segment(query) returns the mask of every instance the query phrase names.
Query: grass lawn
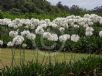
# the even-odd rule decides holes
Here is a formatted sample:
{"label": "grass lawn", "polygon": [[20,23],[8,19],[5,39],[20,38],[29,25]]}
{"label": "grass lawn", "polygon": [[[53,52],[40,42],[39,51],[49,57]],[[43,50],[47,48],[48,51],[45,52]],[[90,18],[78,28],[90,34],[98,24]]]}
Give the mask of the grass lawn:
{"label": "grass lawn", "polygon": [[[40,63],[47,64],[49,62],[49,58],[50,58],[52,63],[59,62],[67,61],[68,63],[70,60],[74,61],[80,59],[84,57],[84,58],[89,56],[89,54],[82,54],[76,53],[78,54],[74,53],[69,53],[55,52],[50,52],[50,53],[46,51],[44,52],[37,50],[28,50],[21,49],[23,50],[20,49],[12,49],[12,50],[11,52],[11,49],[7,48],[5,49],[0,49],[0,68],[4,67],[5,66],[10,66],[11,65],[12,57],[12,52],[13,50],[15,53],[14,59],[15,58],[14,60],[15,64],[19,64],[22,57],[22,60],[24,56],[21,56],[20,55],[20,50],[22,52],[24,50],[25,52],[25,62],[34,60],[35,62],[38,58],[38,62]],[[23,53],[21,54],[23,55]]]}

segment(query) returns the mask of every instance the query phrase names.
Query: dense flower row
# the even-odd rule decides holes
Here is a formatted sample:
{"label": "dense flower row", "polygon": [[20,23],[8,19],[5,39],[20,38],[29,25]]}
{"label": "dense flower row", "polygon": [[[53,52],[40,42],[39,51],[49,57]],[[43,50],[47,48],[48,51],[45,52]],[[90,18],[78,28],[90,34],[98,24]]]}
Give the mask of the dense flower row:
{"label": "dense flower row", "polygon": [[[7,46],[9,47],[24,44],[22,45],[26,46],[25,40],[27,39],[33,41],[39,36],[42,38],[46,39],[46,40],[55,42],[57,41],[64,42],[68,41],[68,40],[73,42],[77,42],[79,41],[81,37],[89,37],[94,36],[94,31],[95,33],[96,29],[95,27],[102,27],[101,24],[102,26],[102,17],[94,14],[88,15],[90,14],[85,14],[83,17],[79,16],[73,16],[75,15],[68,16],[64,18],[60,17],[55,19],[52,21],[49,19],[42,20],[31,18],[33,19],[17,19],[13,20],[9,19],[0,19],[0,27],[8,27],[5,29],[9,29],[12,31],[8,31],[9,36],[12,40],[7,42]],[[101,37],[102,37],[102,29],[98,31],[98,36]],[[3,43],[4,39],[0,40],[0,45],[3,45],[4,41]],[[95,26],[95,24],[96,23],[99,25]],[[2,32],[1,30],[0,32]],[[1,36],[2,38],[2,35]]]}

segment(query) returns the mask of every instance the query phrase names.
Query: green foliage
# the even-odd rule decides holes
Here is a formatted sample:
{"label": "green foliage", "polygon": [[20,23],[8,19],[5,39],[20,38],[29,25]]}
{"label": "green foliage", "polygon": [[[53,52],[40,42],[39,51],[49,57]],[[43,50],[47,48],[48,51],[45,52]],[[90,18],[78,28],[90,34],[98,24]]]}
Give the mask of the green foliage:
{"label": "green foliage", "polygon": [[20,10],[13,8],[15,9],[13,9],[10,11],[14,10],[16,10],[11,13],[12,12],[6,12],[0,11],[0,19],[4,18],[8,18],[14,20],[12,19],[20,18],[29,19],[33,18],[40,19],[51,19],[52,20],[56,18],[57,17],[64,17],[69,15],[71,14],[66,13],[62,13],[56,14],[58,13],[52,14],[48,13],[50,14],[44,14],[30,13],[23,13],[17,12]]}
{"label": "green foliage", "polygon": [[89,75],[90,76],[94,76],[95,73],[97,75],[102,72],[102,63],[101,65],[102,61],[102,57],[100,56],[101,57],[97,56],[99,57],[94,56],[90,56],[86,58],[82,58],[81,60],[77,60],[73,62],[70,61],[69,63],[64,62],[60,63],[54,63],[56,64],[50,63],[46,65],[43,65],[39,63],[31,62],[26,63],[28,64],[22,64],[18,66],[10,67],[6,67],[2,69],[1,70],[0,75],[5,76],[68,76],[72,75],[71,76],[75,75],[78,76],[83,76],[81,75],[85,76]]}

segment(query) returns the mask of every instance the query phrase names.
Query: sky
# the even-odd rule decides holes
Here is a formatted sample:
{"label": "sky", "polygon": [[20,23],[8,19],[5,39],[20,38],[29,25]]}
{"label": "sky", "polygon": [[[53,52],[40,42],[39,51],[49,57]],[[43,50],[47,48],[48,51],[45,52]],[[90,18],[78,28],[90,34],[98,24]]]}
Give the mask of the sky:
{"label": "sky", "polygon": [[50,4],[54,4],[54,5],[60,1],[62,2],[62,4],[70,6],[74,5],[78,5],[83,8],[90,9],[92,9],[97,6],[101,6],[102,4],[102,0],[47,0],[52,3]]}

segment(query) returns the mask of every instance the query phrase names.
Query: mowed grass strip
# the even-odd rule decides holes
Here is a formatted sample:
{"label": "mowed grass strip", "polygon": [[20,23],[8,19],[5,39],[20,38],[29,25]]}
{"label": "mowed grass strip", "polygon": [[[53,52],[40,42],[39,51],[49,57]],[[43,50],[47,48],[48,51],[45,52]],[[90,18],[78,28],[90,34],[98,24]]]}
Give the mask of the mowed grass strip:
{"label": "mowed grass strip", "polygon": [[[31,61],[36,61],[34,62],[38,61],[40,63],[45,64],[49,63],[49,58],[52,63],[59,62],[67,61],[65,62],[73,61],[83,58],[85,58],[89,56],[90,56],[90,54],[86,54],[72,53],[68,53],[62,52],[64,53],[60,52],[50,52],[46,51],[34,50],[18,49],[14,49],[13,47],[13,49],[7,48],[3,49],[5,48],[1,48],[0,51],[0,68],[4,67],[5,66],[11,66],[9,65],[13,66],[11,65],[12,59],[12,51],[15,52],[14,57],[14,64],[16,65],[20,64],[21,58],[23,60],[24,56],[25,54],[25,60],[26,61],[22,61],[26,63],[26,62]],[[23,56],[23,52],[24,50],[24,55]]]}

